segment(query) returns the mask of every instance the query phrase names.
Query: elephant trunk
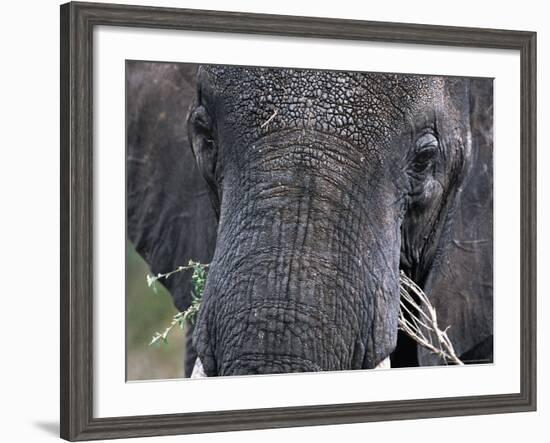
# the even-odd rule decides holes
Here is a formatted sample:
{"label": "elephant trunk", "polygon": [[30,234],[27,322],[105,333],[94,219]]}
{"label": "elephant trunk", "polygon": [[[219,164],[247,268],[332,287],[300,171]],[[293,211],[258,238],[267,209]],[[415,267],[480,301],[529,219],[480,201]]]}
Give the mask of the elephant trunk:
{"label": "elephant trunk", "polygon": [[[349,161],[349,154],[339,154],[333,146],[315,150],[298,145],[261,156],[260,164],[243,169],[248,174],[232,180],[226,177],[230,185],[224,190],[216,254],[211,268],[194,339],[206,376],[373,368],[387,356],[395,344],[398,307],[399,227],[382,229],[379,236],[373,221],[387,218],[383,211],[375,211],[349,189],[364,186],[339,173],[338,163]],[[333,152],[330,158],[315,157],[318,152]],[[314,168],[324,161],[323,168]],[[389,239],[387,232],[396,234]]]}
{"label": "elephant trunk", "polygon": [[[359,296],[361,292],[367,292],[365,278],[360,278],[359,265],[346,255],[336,256],[319,245],[306,247],[308,241],[302,227],[274,226],[278,237],[251,244],[245,240],[212,267],[199,326],[199,353],[206,350],[204,362],[206,374],[226,375],[301,372],[361,367],[363,358],[361,336],[366,336],[368,322],[364,315],[367,311],[367,298]],[[305,244],[299,248],[290,246],[285,239],[289,234],[292,238],[291,244]],[[275,218],[271,221],[278,226],[281,222]]]}

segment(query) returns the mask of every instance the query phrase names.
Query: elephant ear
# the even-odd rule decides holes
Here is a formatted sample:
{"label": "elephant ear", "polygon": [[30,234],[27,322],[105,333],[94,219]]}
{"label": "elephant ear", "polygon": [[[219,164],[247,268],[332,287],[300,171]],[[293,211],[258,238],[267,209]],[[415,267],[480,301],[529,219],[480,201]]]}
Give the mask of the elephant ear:
{"label": "elephant ear", "polygon": [[[186,266],[190,259],[204,263],[210,263],[215,248],[217,221],[204,179],[198,171],[194,157],[188,141],[187,116],[196,91],[196,65],[140,62],[128,61],[126,65],[127,147],[127,236],[149,265],[153,274],[170,272],[180,266]],[[177,308],[183,310],[189,306],[191,297],[191,271],[184,271],[161,281],[170,292]]]}
{"label": "elephant ear", "polygon": [[[493,80],[481,79],[470,79],[470,119],[472,150],[472,162],[468,176],[458,197],[457,205],[452,216],[453,220],[447,244],[443,251],[437,266],[430,273],[425,283],[424,288],[437,312],[439,327],[443,329],[449,325],[448,334],[458,356],[466,363],[487,363],[493,361],[493,135]],[[420,365],[430,365],[441,364],[440,359],[424,348],[418,347],[418,358]]]}

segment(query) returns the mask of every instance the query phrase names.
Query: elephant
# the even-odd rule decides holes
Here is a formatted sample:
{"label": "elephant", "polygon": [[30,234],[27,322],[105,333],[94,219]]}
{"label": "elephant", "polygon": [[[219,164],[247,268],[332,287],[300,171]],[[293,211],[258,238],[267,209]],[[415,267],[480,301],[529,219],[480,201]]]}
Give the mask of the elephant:
{"label": "elephant", "polygon": [[[493,360],[492,225],[492,79],[429,75],[128,61],[126,67],[127,103],[127,235],[155,273],[169,272],[192,259],[211,264],[197,322],[189,338],[185,372],[188,377],[199,360],[206,376],[217,376],[370,369],[390,359],[392,367],[442,365],[443,360],[399,332],[400,272],[404,272],[427,293],[458,354],[467,363],[487,363]],[[184,311],[190,304],[190,272],[183,272],[164,281],[177,308]]]}

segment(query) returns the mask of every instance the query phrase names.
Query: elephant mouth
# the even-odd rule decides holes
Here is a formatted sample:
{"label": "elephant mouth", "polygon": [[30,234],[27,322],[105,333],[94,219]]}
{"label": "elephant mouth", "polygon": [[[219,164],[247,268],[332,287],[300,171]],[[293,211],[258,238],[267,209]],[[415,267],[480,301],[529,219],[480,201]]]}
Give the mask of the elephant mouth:
{"label": "elephant mouth", "polygon": [[[198,357],[195,361],[194,367],[190,378],[206,378],[208,377],[205,372],[201,361]],[[391,363],[389,355],[383,360],[375,367],[372,369],[374,370],[391,369]]]}

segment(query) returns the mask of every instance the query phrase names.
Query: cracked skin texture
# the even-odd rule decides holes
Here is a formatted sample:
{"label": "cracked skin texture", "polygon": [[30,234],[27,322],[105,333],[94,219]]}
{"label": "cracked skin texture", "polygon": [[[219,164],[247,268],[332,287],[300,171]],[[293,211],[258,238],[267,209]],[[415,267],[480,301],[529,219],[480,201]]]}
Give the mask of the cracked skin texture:
{"label": "cracked skin texture", "polygon": [[[450,100],[446,83],[441,77],[286,69],[203,66],[199,72],[199,97],[194,115],[203,114],[202,137],[195,138],[194,149],[200,164],[208,164],[206,175],[214,171],[215,188],[221,197],[217,246],[194,339],[207,375],[222,375],[372,368],[395,350],[399,307],[399,270],[404,260],[410,274],[427,268],[436,254],[460,179],[464,176],[467,153],[467,128],[460,119],[462,109],[447,104],[456,102],[465,108],[464,100]],[[428,132],[437,142],[428,169],[419,173],[415,161],[423,148],[416,141]],[[414,212],[415,227],[407,223],[409,212]],[[206,149],[212,162],[200,161]],[[468,85],[462,84],[460,93],[464,96]],[[427,239],[431,244],[418,246]]]}
{"label": "cracked skin texture", "polygon": [[291,129],[309,129],[344,139],[362,149],[378,150],[388,146],[390,134],[403,128],[394,126],[399,118],[423,108],[441,96],[444,83],[442,77],[426,76],[408,76],[393,74],[286,69],[282,76],[280,70],[271,68],[247,68],[220,66],[202,66],[199,81],[205,94],[216,91],[214,99],[222,101],[223,115],[217,114],[215,118],[224,120],[239,131],[233,135],[246,144],[254,141],[268,134]]}

